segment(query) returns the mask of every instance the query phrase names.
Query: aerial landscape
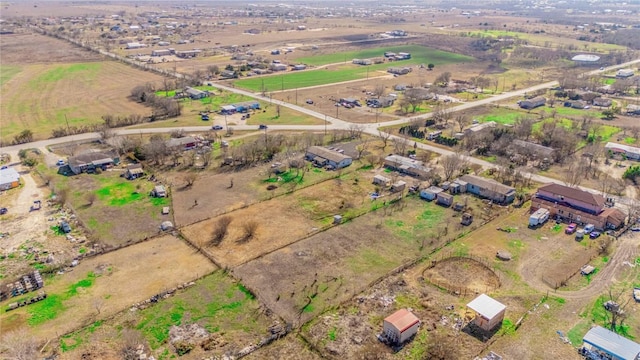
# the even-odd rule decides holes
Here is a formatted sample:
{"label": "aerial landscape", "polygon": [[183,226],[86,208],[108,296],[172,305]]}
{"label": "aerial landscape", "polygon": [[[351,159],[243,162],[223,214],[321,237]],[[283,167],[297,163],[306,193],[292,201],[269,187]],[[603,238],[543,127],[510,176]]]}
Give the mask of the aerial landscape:
{"label": "aerial landscape", "polygon": [[640,4],[636,1],[539,0],[338,2],[276,1],[24,1],[0,1],[0,359],[230,360],[235,359],[471,359],[475,360],[538,359],[640,360]]}

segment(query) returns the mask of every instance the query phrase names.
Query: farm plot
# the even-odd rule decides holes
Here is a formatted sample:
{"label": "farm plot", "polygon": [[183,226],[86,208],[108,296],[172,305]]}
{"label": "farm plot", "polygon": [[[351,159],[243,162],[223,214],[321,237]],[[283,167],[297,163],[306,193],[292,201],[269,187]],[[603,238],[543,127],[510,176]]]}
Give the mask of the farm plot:
{"label": "farm plot", "polygon": [[234,274],[242,279],[243,283],[256,292],[262,301],[287,321],[299,325],[320,313],[326,308],[339,303],[359,293],[373,282],[393,269],[424,254],[445,241],[445,237],[435,238],[435,228],[445,215],[445,210],[433,204],[407,199],[402,201],[300,241],[240,266],[234,270]]}
{"label": "farm plot", "polygon": [[[226,353],[234,354],[244,347],[258,343],[269,335],[269,326],[278,324],[276,319],[263,313],[257,300],[242,285],[235,282],[222,271],[217,271],[197,281],[191,286],[136,312],[123,312],[108,320],[88,327],[62,337],[60,344],[64,356],[71,359],[88,352],[98,354],[108,350],[117,353],[126,341],[125,337],[134,337],[143,339],[148,346],[149,352],[157,358],[168,358],[180,354],[182,359],[201,359],[206,356],[221,356]],[[185,331],[183,341],[172,342],[170,330],[173,325],[184,330],[196,326],[201,329],[199,333]],[[102,348],[99,352],[91,342],[99,342]],[[193,342],[193,346],[188,346],[188,342]]]}
{"label": "farm plot", "polygon": [[[82,261],[72,272],[46,280],[44,290],[48,295],[46,300],[0,315],[0,321],[3,325],[3,332],[26,326],[30,327],[29,331],[40,339],[50,338],[69,332],[98,320],[106,318],[126,308],[134,303],[148,298],[164,290],[198,278],[214,270],[215,266],[181,240],[171,236],[164,236],[149,241],[134,245]],[[7,300],[0,305],[4,308],[13,300]]]}
{"label": "farm plot", "polygon": [[21,71],[3,84],[4,94],[0,108],[0,124],[3,140],[11,140],[13,136],[26,129],[32,130],[35,139],[50,138],[52,130],[71,126],[80,127],[102,123],[102,116],[108,114],[115,115],[150,114],[150,110],[144,106],[128,99],[131,89],[137,85],[146,83],[160,81],[161,77],[149,72],[144,72],[116,62],[107,61],[99,62],[40,64],[21,65]]}
{"label": "farm plot", "polygon": [[96,175],[83,174],[71,177],[58,177],[55,181],[59,191],[66,192],[69,201],[82,223],[88,231],[89,237],[109,246],[118,246],[149,237],[158,233],[161,221],[172,220],[161,214],[162,207],[171,205],[170,198],[153,198],[148,195],[156,184],[145,180],[129,181],[120,177],[121,171],[107,171]]}
{"label": "farm plot", "polygon": [[22,66],[28,64],[81,62],[88,61],[96,61],[103,60],[104,57],[93,52],[73,45],[65,41],[35,33],[25,33],[21,34],[3,34],[0,40],[0,52],[2,55],[2,68],[6,65]]}

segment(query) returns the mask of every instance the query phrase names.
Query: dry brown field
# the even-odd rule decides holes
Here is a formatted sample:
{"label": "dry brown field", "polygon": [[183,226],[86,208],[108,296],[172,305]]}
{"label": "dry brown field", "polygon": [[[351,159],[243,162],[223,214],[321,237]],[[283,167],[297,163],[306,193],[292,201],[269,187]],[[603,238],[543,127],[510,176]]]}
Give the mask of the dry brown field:
{"label": "dry brown field", "polygon": [[[212,272],[216,267],[208,260],[183,241],[173,236],[167,235],[138,244],[85,260],[65,274],[45,281],[44,290],[49,297],[43,302],[2,314],[0,320],[4,333],[33,323],[31,312],[48,317],[47,321],[37,320],[38,325],[43,322],[44,326],[30,326],[29,331],[39,339],[50,339],[87,325],[95,321],[106,318],[127,308],[136,302],[144,300],[162,291],[193,280]],[[3,309],[14,300],[8,299],[1,304]]]}

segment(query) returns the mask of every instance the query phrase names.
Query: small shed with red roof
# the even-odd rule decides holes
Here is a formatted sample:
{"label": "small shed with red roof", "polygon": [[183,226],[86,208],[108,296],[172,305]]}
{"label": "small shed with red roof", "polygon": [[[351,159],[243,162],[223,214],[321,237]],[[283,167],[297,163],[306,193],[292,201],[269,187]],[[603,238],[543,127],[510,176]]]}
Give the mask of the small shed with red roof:
{"label": "small shed with red roof", "polygon": [[396,344],[402,344],[416,334],[421,321],[413,313],[406,309],[400,309],[383,320],[383,333],[389,343]]}

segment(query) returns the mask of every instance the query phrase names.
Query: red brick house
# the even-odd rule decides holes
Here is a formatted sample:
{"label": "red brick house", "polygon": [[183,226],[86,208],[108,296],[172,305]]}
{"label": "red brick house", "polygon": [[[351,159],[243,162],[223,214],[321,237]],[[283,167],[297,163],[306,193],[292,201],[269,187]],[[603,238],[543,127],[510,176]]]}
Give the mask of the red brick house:
{"label": "red brick house", "polygon": [[540,187],[536,193],[532,198],[531,210],[533,211],[543,208],[550,210],[550,217],[562,220],[568,222],[572,222],[580,224],[586,224],[590,223],[594,225],[596,229],[602,230],[607,229],[616,229],[623,225],[626,215],[620,210],[613,208],[605,208],[606,199],[601,195],[558,184],[552,183]]}

